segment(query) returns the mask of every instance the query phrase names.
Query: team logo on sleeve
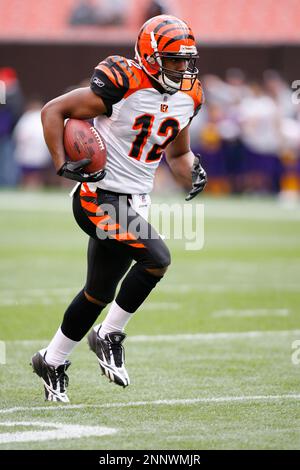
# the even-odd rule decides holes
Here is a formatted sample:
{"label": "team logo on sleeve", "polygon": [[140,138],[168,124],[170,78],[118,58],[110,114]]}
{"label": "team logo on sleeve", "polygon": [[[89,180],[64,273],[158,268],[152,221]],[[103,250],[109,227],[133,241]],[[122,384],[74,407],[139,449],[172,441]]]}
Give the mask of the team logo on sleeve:
{"label": "team logo on sleeve", "polygon": [[93,79],[93,83],[94,83],[99,87],[104,87],[105,85],[106,84],[97,77],[94,77]]}

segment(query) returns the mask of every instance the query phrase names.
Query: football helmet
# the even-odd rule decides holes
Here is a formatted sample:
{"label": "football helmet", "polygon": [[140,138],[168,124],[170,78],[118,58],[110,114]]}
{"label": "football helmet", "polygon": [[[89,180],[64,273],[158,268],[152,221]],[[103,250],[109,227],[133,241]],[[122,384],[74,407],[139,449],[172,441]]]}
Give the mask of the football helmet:
{"label": "football helmet", "polygon": [[[142,27],[139,33],[135,48],[136,58],[143,69],[148,75],[160,83],[161,86],[169,93],[174,93],[179,90],[188,91],[192,89],[198,74],[198,70],[195,65],[198,54],[194,36],[190,27],[183,21],[171,15],[159,15],[148,20]],[[186,60],[186,65],[185,70],[173,70],[164,66],[165,59],[179,59]]]}

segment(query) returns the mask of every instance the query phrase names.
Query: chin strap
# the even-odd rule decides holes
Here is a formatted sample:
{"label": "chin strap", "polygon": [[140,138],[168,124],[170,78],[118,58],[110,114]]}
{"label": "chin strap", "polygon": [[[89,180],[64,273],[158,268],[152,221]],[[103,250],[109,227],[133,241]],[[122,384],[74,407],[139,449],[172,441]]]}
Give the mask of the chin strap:
{"label": "chin strap", "polygon": [[159,77],[160,83],[167,89],[174,93],[179,90],[180,90],[180,84],[181,82],[178,83],[174,82],[169,78],[168,78],[166,74],[162,72]]}

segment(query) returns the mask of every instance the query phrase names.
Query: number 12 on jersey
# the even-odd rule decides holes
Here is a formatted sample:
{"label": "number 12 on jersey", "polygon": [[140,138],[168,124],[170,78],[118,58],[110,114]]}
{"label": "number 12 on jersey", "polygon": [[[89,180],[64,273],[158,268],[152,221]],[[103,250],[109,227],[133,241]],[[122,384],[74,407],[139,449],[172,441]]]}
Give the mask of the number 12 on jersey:
{"label": "number 12 on jersey", "polygon": [[[138,160],[140,160],[147,141],[150,137],[155,117],[150,114],[144,114],[137,117],[132,128],[139,131],[132,144],[129,152],[129,156]],[[154,144],[148,152],[144,161],[147,163],[152,163],[160,159],[163,151],[168,145],[171,142],[176,138],[179,132],[179,123],[176,119],[168,117],[162,121],[157,132],[157,136],[164,136],[168,138],[160,145]]]}

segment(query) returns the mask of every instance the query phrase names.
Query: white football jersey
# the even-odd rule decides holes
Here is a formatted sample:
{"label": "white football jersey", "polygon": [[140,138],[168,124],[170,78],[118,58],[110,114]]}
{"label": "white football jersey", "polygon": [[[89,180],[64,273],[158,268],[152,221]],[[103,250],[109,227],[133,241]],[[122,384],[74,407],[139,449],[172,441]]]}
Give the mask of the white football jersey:
{"label": "white football jersey", "polygon": [[107,115],[101,115],[94,119],[94,124],[106,142],[107,152],[106,177],[97,183],[97,187],[119,193],[134,194],[148,193],[152,190],[155,173],[165,149],[190,122],[193,117],[201,107],[203,96],[201,85],[199,81],[195,83],[192,90],[188,92],[179,91],[172,95],[167,93],[161,88],[152,83],[147,75],[135,61],[118,56],[112,56],[103,61],[96,67],[95,72],[91,80],[91,90],[102,98],[108,110]]}

